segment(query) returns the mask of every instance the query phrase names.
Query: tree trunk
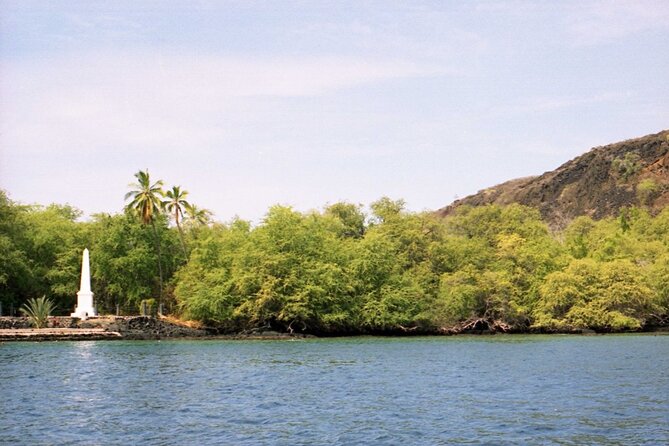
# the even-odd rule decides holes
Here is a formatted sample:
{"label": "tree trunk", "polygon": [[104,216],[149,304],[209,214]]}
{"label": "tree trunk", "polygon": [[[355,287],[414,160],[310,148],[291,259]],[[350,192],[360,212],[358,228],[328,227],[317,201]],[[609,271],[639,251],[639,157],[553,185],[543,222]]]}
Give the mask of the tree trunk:
{"label": "tree trunk", "polygon": [[178,213],[179,212],[175,213],[175,221],[179,232],[182,249],[185,257],[185,260],[188,260],[188,256],[186,248],[184,234],[183,235],[183,230],[179,222],[179,217]]}
{"label": "tree trunk", "polygon": [[159,277],[159,289],[158,304],[158,308],[162,308],[163,284],[163,275],[162,264],[161,257],[162,259],[161,248],[161,244],[158,235],[154,220],[152,218],[151,222],[154,234],[154,235],[158,257]]}

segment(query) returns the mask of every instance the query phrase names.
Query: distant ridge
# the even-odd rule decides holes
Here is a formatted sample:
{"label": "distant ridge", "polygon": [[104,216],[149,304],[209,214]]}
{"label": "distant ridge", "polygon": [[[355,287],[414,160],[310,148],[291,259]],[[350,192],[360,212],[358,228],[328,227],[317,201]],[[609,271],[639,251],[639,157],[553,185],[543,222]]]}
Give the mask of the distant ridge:
{"label": "distant ridge", "polygon": [[595,148],[551,171],[538,176],[516,179],[482,190],[475,194],[461,199],[437,211],[439,216],[447,216],[461,206],[480,206],[488,204],[504,205],[517,203],[537,208],[545,220],[553,227],[563,227],[575,217],[586,215],[596,219],[617,215],[622,207],[645,206],[654,211],[661,209],[669,204],[669,129],[658,133]]}

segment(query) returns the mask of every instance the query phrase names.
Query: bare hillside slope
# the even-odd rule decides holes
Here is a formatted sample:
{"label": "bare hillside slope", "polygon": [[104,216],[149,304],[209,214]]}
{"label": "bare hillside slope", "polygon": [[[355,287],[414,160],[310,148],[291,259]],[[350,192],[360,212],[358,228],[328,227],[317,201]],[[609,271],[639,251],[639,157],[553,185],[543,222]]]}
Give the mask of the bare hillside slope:
{"label": "bare hillside slope", "polygon": [[622,207],[635,206],[646,206],[653,210],[658,210],[669,204],[669,130],[659,133],[595,148],[551,171],[539,176],[512,180],[484,190],[459,200],[437,211],[439,215],[446,216],[462,205],[479,206],[489,204],[503,205],[517,203],[538,208],[545,220],[555,227],[561,227],[577,216],[587,215],[597,219],[618,214]]}

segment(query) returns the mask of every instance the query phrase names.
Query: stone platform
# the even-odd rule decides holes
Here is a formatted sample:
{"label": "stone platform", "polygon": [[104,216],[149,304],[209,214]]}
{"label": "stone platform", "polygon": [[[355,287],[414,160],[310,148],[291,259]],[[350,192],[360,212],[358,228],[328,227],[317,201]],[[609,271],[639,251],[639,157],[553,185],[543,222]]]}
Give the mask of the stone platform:
{"label": "stone platform", "polygon": [[212,334],[204,329],[192,327],[176,319],[164,317],[120,316],[89,317],[85,321],[78,318],[60,317],[49,317],[48,328],[36,329],[31,327],[30,319],[23,317],[0,317],[0,341],[40,341],[63,340],[100,340],[113,339],[146,340],[176,338],[197,338],[208,337]]}
{"label": "stone platform", "polygon": [[118,332],[110,331],[100,328],[90,328],[86,329],[78,328],[43,328],[39,329],[29,328],[21,329],[0,329],[0,341],[33,341],[56,340],[88,340],[119,339],[123,336]]}

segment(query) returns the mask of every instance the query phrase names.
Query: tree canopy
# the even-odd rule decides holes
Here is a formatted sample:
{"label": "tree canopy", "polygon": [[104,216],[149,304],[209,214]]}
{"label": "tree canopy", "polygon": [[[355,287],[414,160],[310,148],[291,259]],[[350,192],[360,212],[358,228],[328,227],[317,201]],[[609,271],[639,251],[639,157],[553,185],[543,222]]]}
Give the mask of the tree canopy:
{"label": "tree canopy", "polygon": [[212,223],[210,213],[186,200],[187,192],[176,185],[163,194],[161,181],[151,182],[148,173],[139,171],[124,213],[112,215],[98,214],[89,221],[80,221],[81,212],[67,205],[29,206],[12,202],[4,192],[0,194],[0,298],[4,315],[35,297],[48,296],[55,304],[55,313],[69,314],[76,299],[81,250],[90,247],[94,294],[100,312],[136,313],[143,299],[163,298],[168,310],[181,318],[197,320],[228,332],[263,328],[324,334],[369,333],[453,333],[469,329],[513,331],[635,330],[669,322],[669,208],[654,216],[640,208],[625,209],[621,216],[598,221],[579,216],[560,232],[551,232],[536,210],[518,205],[463,207],[454,215],[441,220],[432,214],[406,212],[404,202],[384,197],[370,205],[368,214],[363,206],[344,202],[329,204],[321,211],[300,212],[287,206],[273,206],[257,226],[238,218],[227,223]]}

